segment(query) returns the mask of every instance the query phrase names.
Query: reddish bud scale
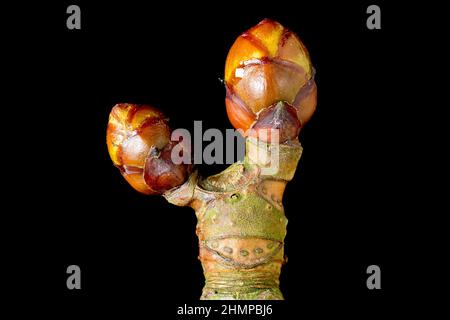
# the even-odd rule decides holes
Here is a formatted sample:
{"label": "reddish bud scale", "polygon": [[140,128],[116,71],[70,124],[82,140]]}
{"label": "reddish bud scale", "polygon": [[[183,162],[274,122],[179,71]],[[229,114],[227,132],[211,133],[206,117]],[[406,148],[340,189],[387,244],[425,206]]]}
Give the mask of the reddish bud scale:
{"label": "reddish bud scale", "polygon": [[275,142],[273,138],[271,129],[277,130],[278,134],[278,143],[283,143],[289,140],[295,139],[299,133],[301,125],[295,109],[285,102],[279,102],[271,106],[260,111],[257,119],[251,129],[249,135],[256,137],[261,140],[268,143]]}
{"label": "reddish bud scale", "polygon": [[171,142],[160,151],[155,148],[151,150],[149,155],[146,160],[144,170],[144,178],[147,185],[152,186],[152,189],[161,193],[180,185],[185,181],[187,176],[190,174],[192,166],[189,164],[174,164],[171,158],[172,151],[175,144]]}

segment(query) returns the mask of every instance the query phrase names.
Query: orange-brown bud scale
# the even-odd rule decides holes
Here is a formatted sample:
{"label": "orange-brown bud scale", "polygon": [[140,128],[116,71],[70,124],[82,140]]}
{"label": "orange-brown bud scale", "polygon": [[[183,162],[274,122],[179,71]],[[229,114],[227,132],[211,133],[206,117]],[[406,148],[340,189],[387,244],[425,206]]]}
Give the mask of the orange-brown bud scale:
{"label": "orange-brown bud scale", "polygon": [[248,109],[244,102],[230,89],[229,90],[227,86],[226,101],[226,109],[228,117],[232,125],[237,129],[241,129],[245,131],[250,128],[251,124],[255,121],[256,115]]}

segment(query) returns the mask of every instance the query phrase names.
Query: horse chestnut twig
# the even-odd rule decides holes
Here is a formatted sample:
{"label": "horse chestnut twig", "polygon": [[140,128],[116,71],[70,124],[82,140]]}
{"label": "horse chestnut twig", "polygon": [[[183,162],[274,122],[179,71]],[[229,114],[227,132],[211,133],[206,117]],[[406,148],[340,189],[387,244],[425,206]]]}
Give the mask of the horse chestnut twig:
{"label": "horse chestnut twig", "polygon": [[307,51],[297,36],[276,21],[264,20],[237,38],[228,55],[225,68],[226,100],[227,114],[233,126],[244,131],[246,146],[244,160],[236,162],[220,173],[209,177],[202,177],[184,160],[192,156],[190,142],[182,140],[178,142],[169,141],[171,134],[166,117],[157,109],[146,105],[118,104],[111,111],[107,132],[107,145],[112,160],[125,178],[136,190],[146,194],[162,194],[170,203],[180,206],[190,206],[195,210],[197,218],[196,234],[199,240],[199,256],[206,277],[201,299],[275,300],[284,298],[278,285],[282,266],[287,260],[284,254],[287,219],[284,213],[283,196],[286,185],[293,178],[303,149],[298,138],[299,130],[310,118],[315,110],[317,90],[314,80],[314,71]]}

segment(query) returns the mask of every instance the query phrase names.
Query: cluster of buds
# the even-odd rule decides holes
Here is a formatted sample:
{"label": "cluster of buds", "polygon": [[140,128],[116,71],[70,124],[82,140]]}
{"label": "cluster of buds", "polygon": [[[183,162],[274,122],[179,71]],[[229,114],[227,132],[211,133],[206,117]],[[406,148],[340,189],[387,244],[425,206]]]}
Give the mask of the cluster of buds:
{"label": "cluster of buds", "polygon": [[[225,65],[226,109],[230,122],[236,129],[240,129],[244,136],[255,137],[265,142],[273,142],[270,135],[271,129],[277,129],[277,142],[282,143],[295,139],[298,135],[301,127],[311,118],[316,106],[317,90],[314,78],[314,71],[307,50],[297,36],[277,22],[266,19],[239,36],[229,51]],[[137,190],[145,194],[160,194],[185,182],[192,170],[191,164],[175,164],[171,158],[171,153],[176,143],[170,141],[170,129],[166,118],[161,111],[148,105],[118,104],[111,111],[107,132],[107,144],[112,161],[120,170],[125,179]]]}

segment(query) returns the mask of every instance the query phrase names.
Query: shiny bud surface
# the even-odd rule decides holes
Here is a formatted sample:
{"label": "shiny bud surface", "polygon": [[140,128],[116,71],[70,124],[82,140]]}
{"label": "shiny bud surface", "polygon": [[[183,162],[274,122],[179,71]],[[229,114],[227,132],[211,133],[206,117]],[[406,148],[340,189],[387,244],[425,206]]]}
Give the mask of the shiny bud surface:
{"label": "shiny bud surface", "polygon": [[238,129],[247,130],[255,120],[258,112],[280,101],[285,101],[294,107],[302,124],[308,121],[315,109],[317,92],[313,77],[314,72],[307,50],[295,33],[285,28],[277,22],[265,19],[257,25],[240,35],[231,48],[228,54],[225,67],[225,80],[227,92],[226,101],[227,113],[233,126]]}
{"label": "shiny bud surface", "polygon": [[[188,169],[184,164],[177,166],[173,164],[175,178],[173,178],[158,166],[154,166],[156,171],[153,175],[149,171],[148,158],[153,154],[162,152],[166,157],[164,150],[171,146],[170,137],[170,130],[167,119],[161,111],[149,105],[143,105],[123,103],[115,105],[110,113],[107,131],[107,145],[110,156],[115,166],[119,168],[123,176],[132,187],[138,191],[145,194],[160,194],[165,191],[167,187],[176,183],[183,183],[187,177]],[[168,159],[164,158],[166,167],[171,166],[170,155]],[[146,179],[145,177],[151,175],[156,179]],[[157,177],[158,173],[164,174],[164,177]],[[146,166],[148,167],[146,172],[143,171]]]}

